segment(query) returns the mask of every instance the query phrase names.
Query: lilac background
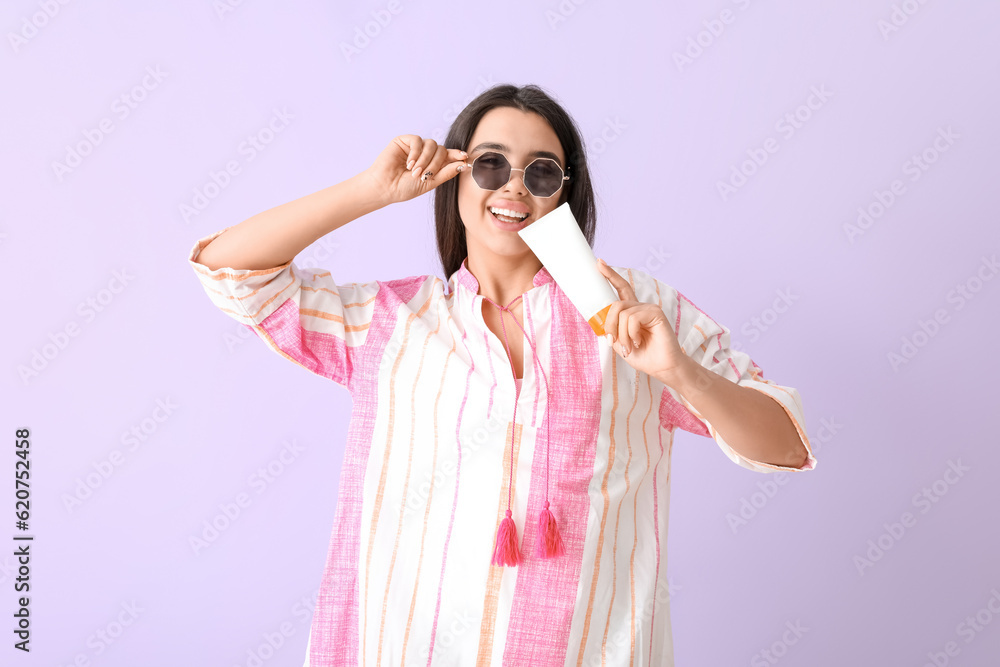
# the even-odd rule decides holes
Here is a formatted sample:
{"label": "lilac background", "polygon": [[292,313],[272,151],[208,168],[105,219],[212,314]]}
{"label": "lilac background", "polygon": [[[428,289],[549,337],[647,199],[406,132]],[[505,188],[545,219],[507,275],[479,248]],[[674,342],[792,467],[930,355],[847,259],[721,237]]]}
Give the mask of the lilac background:
{"label": "lilac background", "polygon": [[[677,288],[727,327],[772,380],[800,389],[819,468],[786,478],[769,499],[760,486],[776,480],[735,466],[711,440],[680,432],[675,442],[669,556],[677,665],[764,665],[760,652],[775,647],[782,665],[922,665],[955,642],[948,665],[991,666],[1000,654],[1000,619],[986,604],[1000,605],[997,523],[996,349],[1000,279],[976,282],[982,259],[1000,251],[997,213],[998,2],[839,2],[571,3],[326,3],[245,1],[220,14],[223,3],[59,3],[18,0],[3,4],[2,202],[0,241],[4,320],[3,431],[32,431],[31,656],[12,650],[14,546],[0,548],[1,664],[69,665],[81,655],[99,666],[248,665],[268,634],[293,631],[264,665],[300,665],[329,540],[350,406],[350,393],[280,358],[213,307],[184,259],[197,238],[357,174],[399,133],[442,139],[457,111],[489,84],[540,84],[568,108],[585,133],[599,202],[596,253],[612,264],[640,268]],[[329,268],[340,283],[438,273],[430,196],[355,220],[302,252],[296,263]],[[188,540],[242,491],[253,501],[211,545],[196,555]],[[727,199],[716,186],[770,136],[780,148]],[[186,221],[179,211],[231,159],[243,169],[200,213]],[[845,229],[898,178],[907,188],[885,213],[851,242]],[[74,170],[60,177],[54,166],[106,117],[115,127]],[[125,461],[75,508],[63,502],[115,449]],[[968,469],[925,514],[913,499],[958,460]],[[249,479],[293,440],[303,451],[259,494]],[[941,308],[949,319],[895,370],[888,359]],[[251,162],[238,147],[267,126],[276,108],[293,118]],[[904,164],[933,145],[940,127],[958,137],[915,182]],[[20,370],[71,322],[80,328],[37,375],[22,379]],[[342,53],[375,12],[392,17],[358,54]],[[133,601],[142,611],[109,646],[97,639]],[[13,454],[3,480],[4,514],[13,526]],[[891,548],[862,572],[856,563],[880,537]],[[735,531],[728,517],[753,500],[767,502]],[[145,98],[123,119],[113,102],[134,89]],[[774,123],[798,109],[805,120],[790,138]],[[674,58],[701,35],[703,52],[679,67]],[[809,630],[782,653],[786,621]],[[906,512],[916,518],[897,541],[886,529]],[[965,283],[979,290],[960,308],[948,295]],[[987,625],[969,637],[958,625],[978,612]],[[814,86],[832,94],[818,109],[803,108]],[[122,434],[146,426],[145,441],[131,451]],[[116,270],[132,276],[120,293],[106,292]],[[152,420],[159,399],[177,405],[161,424]],[[78,306],[112,295],[92,320]],[[141,90],[147,67],[166,73],[161,81]],[[792,295],[790,306],[774,316],[779,291]],[[731,23],[705,28],[726,9]],[[883,35],[896,7],[899,28]]]}

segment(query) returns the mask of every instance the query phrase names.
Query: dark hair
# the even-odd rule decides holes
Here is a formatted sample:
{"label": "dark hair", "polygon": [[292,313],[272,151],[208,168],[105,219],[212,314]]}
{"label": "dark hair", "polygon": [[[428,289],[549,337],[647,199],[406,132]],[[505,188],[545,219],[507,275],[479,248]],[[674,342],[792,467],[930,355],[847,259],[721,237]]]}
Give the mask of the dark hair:
{"label": "dark hair", "polygon": [[[557,206],[569,201],[570,208],[590,246],[593,247],[596,224],[596,210],[593,191],[584,147],[578,127],[561,105],[536,85],[517,86],[509,84],[500,84],[486,90],[470,102],[458,115],[449,130],[444,144],[447,148],[470,149],[469,142],[482,117],[493,108],[508,107],[539,114],[547,121],[557,135],[566,158],[566,172],[570,179],[564,182]],[[434,189],[434,209],[437,244],[446,280],[459,269],[468,252],[464,226],[460,219],[458,205],[458,178],[453,178]]]}

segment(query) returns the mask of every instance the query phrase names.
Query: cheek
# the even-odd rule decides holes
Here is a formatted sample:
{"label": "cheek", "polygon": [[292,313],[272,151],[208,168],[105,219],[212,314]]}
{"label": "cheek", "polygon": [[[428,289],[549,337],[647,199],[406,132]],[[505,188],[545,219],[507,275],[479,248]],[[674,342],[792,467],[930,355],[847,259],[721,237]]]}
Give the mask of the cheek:
{"label": "cheek", "polygon": [[458,192],[458,203],[459,213],[463,221],[470,220],[476,220],[480,218],[485,210],[486,202],[476,194],[472,192],[461,183]]}

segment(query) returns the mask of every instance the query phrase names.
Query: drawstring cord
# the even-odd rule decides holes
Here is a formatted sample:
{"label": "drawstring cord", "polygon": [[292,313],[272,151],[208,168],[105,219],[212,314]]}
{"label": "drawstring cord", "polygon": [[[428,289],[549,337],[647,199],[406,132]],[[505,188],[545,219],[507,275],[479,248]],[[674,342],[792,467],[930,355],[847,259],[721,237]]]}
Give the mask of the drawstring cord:
{"label": "drawstring cord", "polygon": [[[513,466],[513,439],[516,426],[516,411],[520,393],[518,385],[502,312],[506,310],[521,330],[533,356],[533,364],[537,357],[535,350],[527,334],[509,307],[524,295],[519,296],[512,300],[508,306],[502,306],[483,294],[484,299],[499,308],[505,347],[515,380],[516,395],[511,435],[511,455],[510,476],[508,486],[508,505],[505,518],[501,520],[497,533],[491,564],[515,566],[524,561],[518,546],[519,541],[511,510]],[[549,508],[548,490],[549,484],[549,446],[550,440],[549,417],[550,412],[549,389],[544,368],[539,360],[538,364],[545,382],[546,396],[546,478],[544,507],[539,516],[539,528],[535,546],[535,557],[546,558],[564,555],[565,549],[554,517]]]}

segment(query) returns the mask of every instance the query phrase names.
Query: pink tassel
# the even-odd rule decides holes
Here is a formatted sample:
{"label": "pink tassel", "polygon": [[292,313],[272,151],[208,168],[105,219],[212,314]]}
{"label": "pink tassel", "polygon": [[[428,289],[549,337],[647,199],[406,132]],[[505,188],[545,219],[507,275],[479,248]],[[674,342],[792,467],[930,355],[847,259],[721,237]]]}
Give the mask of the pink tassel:
{"label": "pink tassel", "polygon": [[511,516],[511,510],[507,509],[505,518],[500,522],[496,538],[496,544],[492,559],[491,565],[507,565],[516,566],[523,560],[518,548],[518,539],[516,526]]}
{"label": "pink tassel", "polygon": [[548,558],[565,555],[565,549],[554,517],[549,509],[549,503],[546,499],[545,507],[540,513],[539,518],[538,537],[536,541],[535,555],[542,558]]}

